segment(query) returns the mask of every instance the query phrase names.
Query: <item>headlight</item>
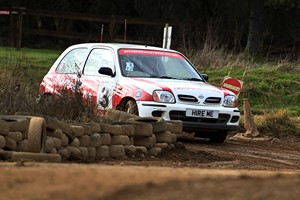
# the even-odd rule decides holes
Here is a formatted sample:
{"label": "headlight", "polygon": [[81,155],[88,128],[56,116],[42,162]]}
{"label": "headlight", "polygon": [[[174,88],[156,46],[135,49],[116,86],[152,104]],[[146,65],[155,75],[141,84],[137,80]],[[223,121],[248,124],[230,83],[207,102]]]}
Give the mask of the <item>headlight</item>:
{"label": "headlight", "polygon": [[153,96],[154,101],[164,103],[175,103],[175,99],[173,94],[172,93],[167,91],[162,91],[156,90],[154,91],[152,96]]}
{"label": "headlight", "polygon": [[237,107],[237,101],[236,96],[232,95],[229,95],[225,96],[223,103],[223,106],[226,107],[230,107],[234,108],[232,107]]}

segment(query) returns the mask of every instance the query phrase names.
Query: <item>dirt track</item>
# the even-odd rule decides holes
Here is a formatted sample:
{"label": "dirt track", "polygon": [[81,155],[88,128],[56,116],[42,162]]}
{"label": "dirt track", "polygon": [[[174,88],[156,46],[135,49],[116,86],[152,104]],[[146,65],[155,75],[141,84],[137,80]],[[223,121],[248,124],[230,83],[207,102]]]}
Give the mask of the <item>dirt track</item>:
{"label": "dirt track", "polygon": [[21,162],[16,163],[0,162],[0,185],[1,199],[298,199],[300,194],[299,186],[300,182],[300,161],[299,140],[294,138],[288,138],[279,140],[275,139],[268,141],[237,141],[228,139],[224,144],[215,145],[203,140],[187,139],[181,140],[176,149],[156,157],[134,158],[128,158],[124,160],[108,160],[97,163],[71,163],[56,164]]}

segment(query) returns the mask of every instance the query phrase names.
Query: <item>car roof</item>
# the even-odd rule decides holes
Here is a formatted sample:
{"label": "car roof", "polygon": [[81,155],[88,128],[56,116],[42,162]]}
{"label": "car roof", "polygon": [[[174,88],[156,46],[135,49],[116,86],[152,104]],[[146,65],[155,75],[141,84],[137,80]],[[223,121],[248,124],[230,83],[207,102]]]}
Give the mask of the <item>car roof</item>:
{"label": "car roof", "polygon": [[168,51],[180,53],[174,50],[166,49],[159,47],[144,45],[133,44],[115,43],[82,43],[80,44],[73,45],[70,47],[83,47],[90,48],[100,46],[104,47],[108,47],[112,48],[116,50],[124,48],[135,49],[155,50],[166,51]]}

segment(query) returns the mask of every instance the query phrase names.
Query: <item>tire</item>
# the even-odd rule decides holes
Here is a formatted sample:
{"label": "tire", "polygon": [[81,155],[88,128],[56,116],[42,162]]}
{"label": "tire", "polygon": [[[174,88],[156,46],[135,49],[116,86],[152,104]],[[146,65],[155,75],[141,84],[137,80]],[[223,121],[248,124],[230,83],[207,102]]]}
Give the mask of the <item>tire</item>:
{"label": "tire", "polygon": [[128,121],[142,122],[146,123],[150,123],[153,127],[153,131],[154,133],[163,132],[167,130],[167,123],[163,118],[159,117],[141,117],[137,118],[132,118]]}
{"label": "tire", "polygon": [[222,143],[226,140],[227,136],[227,131],[219,131],[215,132],[196,132],[194,136],[194,137],[205,138],[209,138],[209,140],[213,143]]}
{"label": "tire", "polygon": [[227,131],[220,131],[216,133],[211,135],[209,138],[211,142],[216,143],[222,143],[226,140],[227,136]]}
{"label": "tire", "polygon": [[151,136],[153,133],[153,127],[150,123],[140,122],[132,121],[129,121],[125,122],[113,122],[112,125],[132,125],[134,128],[134,137],[144,136],[147,137]]}
{"label": "tire", "polygon": [[22,132],[27,130],[28,129],[29,121],[26,117],[22,116],[12,115],[1,115],[0,118],[2,120],[4,120],[8,122],[9,126],[9,130],[12,132]]}
{"label": "tire", "polygon": [[139,115],[138,110],[138,108],[136,102],[133,100],[128,100],[121,109],[121,110],[131,114],[138,115]]}
{"label": "tire", "polygon": [[124,135],[114,135],[116,136],[112,136],[111,139],[111,145],[125,145],[123,146],[127,145],[130,145],[130,141],[128,136]]}
{"label": "tire", "polygon": [[15,114],[22,115],[21,117],[26,117],[24,118],[30,119],[34,117],[37,117],[44,118],[46,122],[46,128],[49,130],[55,131],[59,129],[63,131],[63,133],[67,135],[70,141],[73,141],[75,138],[75,136],[72,130],[71,125],[68,124],[60,121],[52,117],[45,115],[36,114],[23,112],[18,112]]}
{"label": "tire", "polygon": [[125,156],[125,147],[122,145],[110,145],[109,148],[109,153],[112,158],[124,158]]}
{"label": "tire", "polygon": [[151,124],[139,122],[132,122],[132,126],[134,127],[134,137],[143,136],[147,137],[152,136],[153,132],[153,126]]}
{"label": "tire", "polygon": [[9,123],[8,122],[4,120],[0,120],[0,135],[5,136],[7,136],[9,133]]}
{"label": "tire", "polygon": [[158,133],[154,134],[156,135],[156,141],[159,143],[166,143],[171,144],[173,140],[173,137],[171,132],[169,131],[166,131]]}
{"label": "tire", "polygon": [[43,105],[47,105],[53,101],[54,97],[51,93],[47,93],[43,94],[38,95],[37,99],[36,97],[36,102]]}
{"label": "tire", "polygon": [[4,136],[0,135],[0,149],[3,149],[5,147],[6,141]]}
{"label": "tire", "polygon": [[19,161],[23,160],[27,161],[44,162],[53,162],[57,163],[61,162],[61,156],[58,154],[46,154],[38,153],[20,152],[13,152],[12,155],[11,160],[14,161]]}
{"label": "tire", "polygon": [[28,131],[28,150],[29,152],[38,153],[43,153],[44,151],[45,142],[46,136],[46,123],[44,118],[38,117],[33,117],[30,121]]}
{"label": "tire", "polygon": [[[113,121],[126,121],[131,118],[138,118],[138,116],[137,115],[128,113],[122,110],[108,109],[105,114],[108,119],[109,119],[108,123],[111,123]],[[105,123],[105,120],[102,120],[103,123]]]}
{"label": "tire", "polygon": [[136,137],[134,140],[134,145],[137,146],[143,146],[147,148],[147,149],[151,148],[155,145],[156,141],[156,137],[154,136],[150,136],[148,137]]}
{"label": "tire", "polygon": [[183,131],[183,122],[180,120],[168,120],[167,123],[173,124],[171,125],[172,129],[170,130],[168,131],[171,131],[173,133],[177,134],[181,134]]}
{"label": "tire", "polygon": [[52,117],[44,115],[41,115],[41,117],[45,119],[46,124],[46,128],[54,131],[58,129],[62,130],[68,137],[71,143],[75,138],[75,136],[72,130],[71,125],[68,124],[58,120]]}

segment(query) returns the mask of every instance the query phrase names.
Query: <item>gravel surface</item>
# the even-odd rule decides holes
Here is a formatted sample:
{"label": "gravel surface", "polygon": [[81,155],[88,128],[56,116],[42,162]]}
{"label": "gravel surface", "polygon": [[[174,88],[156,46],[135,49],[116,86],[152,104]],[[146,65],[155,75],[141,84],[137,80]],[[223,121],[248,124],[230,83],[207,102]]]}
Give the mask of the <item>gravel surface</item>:
{"label": "gravel surface", "polygon": [[202,139],[195,139],[191,137],[181,137],[176,144],[176,148],[170,151],[164,151],[161,155],[153,157],[133,157],[120,160],[116,159],[104,160],[94,163],[79,163],[71,162],[51,164],[47,163],[19,162],[0,162],[0,185],[1,199],[106,199],[204,199],[298,199],[300,194],[299,186],[300,182],[300,162],[299,139],[295,137],[290,137],[278,139],[274,138],[265,141],[257,140],[237,140],[230,136],[223,144],[214,144]]}

